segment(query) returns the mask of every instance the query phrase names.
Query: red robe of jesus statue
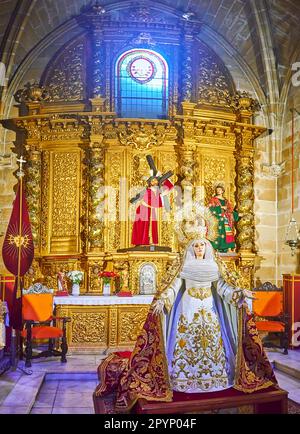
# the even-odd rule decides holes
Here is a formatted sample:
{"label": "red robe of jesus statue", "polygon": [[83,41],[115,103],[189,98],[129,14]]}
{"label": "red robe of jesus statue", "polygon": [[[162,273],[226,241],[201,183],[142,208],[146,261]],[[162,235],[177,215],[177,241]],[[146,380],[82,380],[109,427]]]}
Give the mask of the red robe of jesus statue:
{"label": "red robe of jesus statue", "polygon": [[[147,188],[141,203],[136,210],[135,220],[133,226],[131,243],[134,245],[143,245],[158,244],[158,233],[157,218],[155,209],[163,207],[160,190],[155,184]],[[164,192],[170,191],[175,186],[167,179],[162,184]]]}

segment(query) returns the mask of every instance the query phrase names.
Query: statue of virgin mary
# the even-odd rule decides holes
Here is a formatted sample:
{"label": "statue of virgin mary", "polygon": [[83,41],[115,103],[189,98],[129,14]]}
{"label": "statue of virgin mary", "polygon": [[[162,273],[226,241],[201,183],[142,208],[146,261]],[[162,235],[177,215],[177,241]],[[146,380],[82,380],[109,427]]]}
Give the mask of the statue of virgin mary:
{"label": "statue of virgin mary", "polygon": [[129,411],[140,397],[152,401],[172,401],[173,392],[195,393],[220,391],[232,387],[241,391],[250,393],[277,384],[272,368],[265,354],[251,313],[245,300],[252,297],[250,291],[228,284],[225,279],[224,268],[218,262],[211,244],[198,230],[194,237],[187,245],[178,269],[161,293],[155,297],[150,307],[146,321],[132,353],[127,355],[120,353],[112,354],[103,361],[98,370],[101,381],[95,392],[96,396],[102,396],[115,391],[116,397],[115,410],[123,412]]}

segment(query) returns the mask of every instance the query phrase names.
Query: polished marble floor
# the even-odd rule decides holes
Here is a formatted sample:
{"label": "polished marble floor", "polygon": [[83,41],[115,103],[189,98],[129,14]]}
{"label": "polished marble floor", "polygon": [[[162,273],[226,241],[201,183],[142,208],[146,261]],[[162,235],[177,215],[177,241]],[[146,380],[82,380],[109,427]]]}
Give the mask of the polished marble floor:
{"label": "polished marble floor", "polygon": [[[92,398],[92,394],[98,382],[97,377],[97,367],[106,354],[90,355],[69,355],[67,364],[61,364],[59,359],[35,359],[31,370],[27,370],[27,375],[24,371],[24,362],[19,362],[18,369],[8,371],[0,376],[0,414],[79,414],[90,414],[94,413]],[[289,392],[289,398],[296,402],[300,403],[300,351],[291,351],[286,356],[277,351],[268,351],[268,357],[273,364],[280,387]]]}

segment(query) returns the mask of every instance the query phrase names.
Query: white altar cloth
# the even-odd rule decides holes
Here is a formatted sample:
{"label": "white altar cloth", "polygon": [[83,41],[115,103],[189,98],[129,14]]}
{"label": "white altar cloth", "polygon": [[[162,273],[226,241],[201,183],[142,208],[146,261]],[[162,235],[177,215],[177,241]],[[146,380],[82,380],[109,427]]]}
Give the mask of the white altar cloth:
{"label": "white altar cloth", "polygon": [[80,296],[60,296],[54,297],[54,304],[57,305],[81,305],[79,306],[88,305],[94,306],[99,305],[132,305],[137,304],[146,305],[151,304],[154,296],[152,295],[138,295],[130,297],[106,296],[93,296],[84,295]]}

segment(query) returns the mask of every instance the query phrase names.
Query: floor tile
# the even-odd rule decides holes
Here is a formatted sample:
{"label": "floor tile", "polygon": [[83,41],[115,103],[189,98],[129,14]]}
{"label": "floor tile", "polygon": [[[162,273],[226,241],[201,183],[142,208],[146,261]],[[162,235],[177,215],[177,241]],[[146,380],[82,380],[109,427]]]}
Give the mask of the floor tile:
{"label": "floor tile", "polygon": [[48,392],[44,393],[43,388],[42,388],[36,399],[34,404],[34,408],[43,407],[53,407],[54,401],[56,396],[56,392]]}
{"label": "floor tile", "polygon": [[27,406],[0,406],[0,414],[26,414],[29,412]]}
{"label": "floor tile", "polygon": [[289,393],[288,398],[300,404],[300,387],[297,391],[296,389],[289,391]]}
{"label": "floor tile", "polygon": [[82,380],[66,380],[64,381],[60,381],[58,386],[57,393],[59,393],[63,391],[71,393],[76,393],[80,392],[93,393],[97,385],[97,381],[95,380],[84,381]]}
{"label": "floor tile", "polygon": [[68,373],[48,373],[46,376],[47,380],[51,380],[64,381],[62,380],[69,381],[73,380],[80,381],[88,381],[93,380],[97,381],[98,377],[96,372],[90,372],[86,373],[82,372],[80,373],[76,372],[72,373],[70,372]]}
{"label": "floor tile", "polygon": [[42,387],[40,391],[40,392],[45,393],[52,392],[56,392],[58,387],[59,381],[60,380],[44,380],[43,385],[42,383]]}
{"label": "floor tile", "polygon": [[51,414],[52,412],[52,406],[50,407],[37,407],[39,408],[34,407],[31,409],[30,414]]}
{"label": "floor tile", "polygon": [[275,371],[275,375],[279,384],[280,387],[286,390],[300,389],[300,381],[293,377],[291,377],[287,375],[277,371]]}
{"label": "floor tile", "polygon": [[0,380],[0,406],[2,403],[6,398],[12,390],[14,388],[14,384],[12,384],[5,382],[1,382]]}
{"label": "floor tile", "polygon": [[93,407],[76,407],[78,408],[72,407],[68,407],[70,408],[65,407],[61,408],[62,407],[54,407],[52,411],[52,414],[95,414],[94,409]]}
{"label": "floor tile", "polygon": [[76,408],[85,407],[93,407],[93,404],[92,393],[85,393],[79,392],[75,394],[76,393],[70,393],[63,391],[61,393],[57,393],[54,403],[54,407],[67,407],[65,408],[74,407],[78,407]]}

